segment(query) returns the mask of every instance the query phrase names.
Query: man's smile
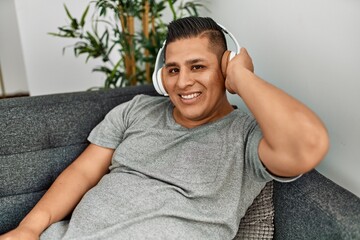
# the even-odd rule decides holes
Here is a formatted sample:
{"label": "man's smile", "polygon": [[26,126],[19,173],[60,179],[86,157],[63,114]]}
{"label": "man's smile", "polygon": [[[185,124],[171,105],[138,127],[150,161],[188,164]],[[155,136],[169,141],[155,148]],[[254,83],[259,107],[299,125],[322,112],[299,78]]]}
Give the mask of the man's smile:
{"label": "man's smile", "polygon": [[200,96],[201,94],[201,92],[194,92],[196,93],[184,94],[180,94],[180,97],[185,100],[191,100],[196,98]]}

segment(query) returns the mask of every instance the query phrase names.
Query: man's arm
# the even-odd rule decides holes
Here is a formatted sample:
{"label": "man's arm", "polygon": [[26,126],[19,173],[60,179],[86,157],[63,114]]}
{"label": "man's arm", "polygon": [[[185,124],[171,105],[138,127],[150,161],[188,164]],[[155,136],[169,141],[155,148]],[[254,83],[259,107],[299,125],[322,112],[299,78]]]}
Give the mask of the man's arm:
{"label": "man's arm", "polygon": [[16,229],[0,237],[0,239],[38,239],[40,235],[49,225],[62,219],[68,215],[75,207],[87,191],[98,183],[98,182],[108,171],[108,170],[114,150],[97,146],[91,143],[80,156],[61,173],[46,193],[25,218],[24,218]]}
{"label": "man's arm", "polygon": [[312,169],[321,161],[327,152],[329,144],[327,130],[319,118],[307,107],[281,90],[261,79],[253,73],[253,64],[251,59],[246,50],[242,48],[240,53],[232,60],[228,64],[226,71],[226,87],[230,92],[238,94],[243,100],[256,119],[263,133],[263,138],[260,142],[258,151],[260,159],[268,170],[272,173],[279,176],[296,176]]}

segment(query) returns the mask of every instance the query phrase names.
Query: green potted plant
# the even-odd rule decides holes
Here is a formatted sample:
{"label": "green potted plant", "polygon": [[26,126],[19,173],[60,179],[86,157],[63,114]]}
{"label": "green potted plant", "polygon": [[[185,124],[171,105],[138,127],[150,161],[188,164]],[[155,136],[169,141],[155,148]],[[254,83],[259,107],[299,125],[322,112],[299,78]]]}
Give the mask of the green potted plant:
{"label": "green potted plant", "polygon": [[[186,16],[199,16],[199,8],[204,8],[204,5],[198,1],[191,1],[163,0],[159,1],[151,0],[94,0],[89,3],[80,18],[73,17],[68,8],[64,5],[65,10],[70,22],[67,26],[58,27],[58,33],[48,33],[54,36],[66,38],[71,38],[76,40],[75,44],[69,47],[73,48],[75,56],[86,55],[86,62],[91,59],[101,59],[103,64],[93,69],[93,71],[105,74],[105,82],[103,88],[112,88],[151,83],[151,77],[157,53],[161,47],[166,35],[166,28],[167,24],[163,22],[163,14],[166,10],[170,11],[173,19],[175,19]],[[90,9],[94,9],[90,22],[86,20],[89,13]],[[64,47],[63,52],[68,47]]]}

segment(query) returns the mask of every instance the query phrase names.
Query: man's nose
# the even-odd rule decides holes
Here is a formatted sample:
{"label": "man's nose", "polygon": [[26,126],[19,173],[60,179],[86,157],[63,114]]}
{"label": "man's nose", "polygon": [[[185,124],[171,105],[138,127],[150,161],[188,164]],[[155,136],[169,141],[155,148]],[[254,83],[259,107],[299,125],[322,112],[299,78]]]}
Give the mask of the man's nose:
{"label": "man's nose", "polygon": [[178,76],[177,83],[178,88],[183,89],[184,89],[188,87],[193,85],[194,83],[194,81],[190,72],[186,69],[181,69]]}

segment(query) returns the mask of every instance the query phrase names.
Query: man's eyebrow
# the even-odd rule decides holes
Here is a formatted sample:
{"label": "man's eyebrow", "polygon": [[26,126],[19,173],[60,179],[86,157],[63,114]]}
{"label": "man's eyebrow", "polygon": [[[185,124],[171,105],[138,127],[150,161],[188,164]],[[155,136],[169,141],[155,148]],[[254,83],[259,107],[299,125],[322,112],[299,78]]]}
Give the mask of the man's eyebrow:
{"label": "man's eyebrow", "polygon": [[[205,62],[206,60],[202,58],[198,58],[194,59],[191,59],[186,61],[185,64],[188,65],[196,64],[200,62]],[[165,68],[170,67],[178,66],[179,65],[175,62],[170,62],[165,64]]]}
{"label": "man's eyebrow", "polygon": [[186,63],[188,65],[197,64],[195,63],[203,62],[206,60],[202,58],[197,58],[195,59],[187,60]]}
{"label": "man's eyebrow", "polygon": [[170,63],[165,63],[165,68],[172,67],[174,67],[178,65],[179,64],[177,64],[174,62],[168,62]]}

